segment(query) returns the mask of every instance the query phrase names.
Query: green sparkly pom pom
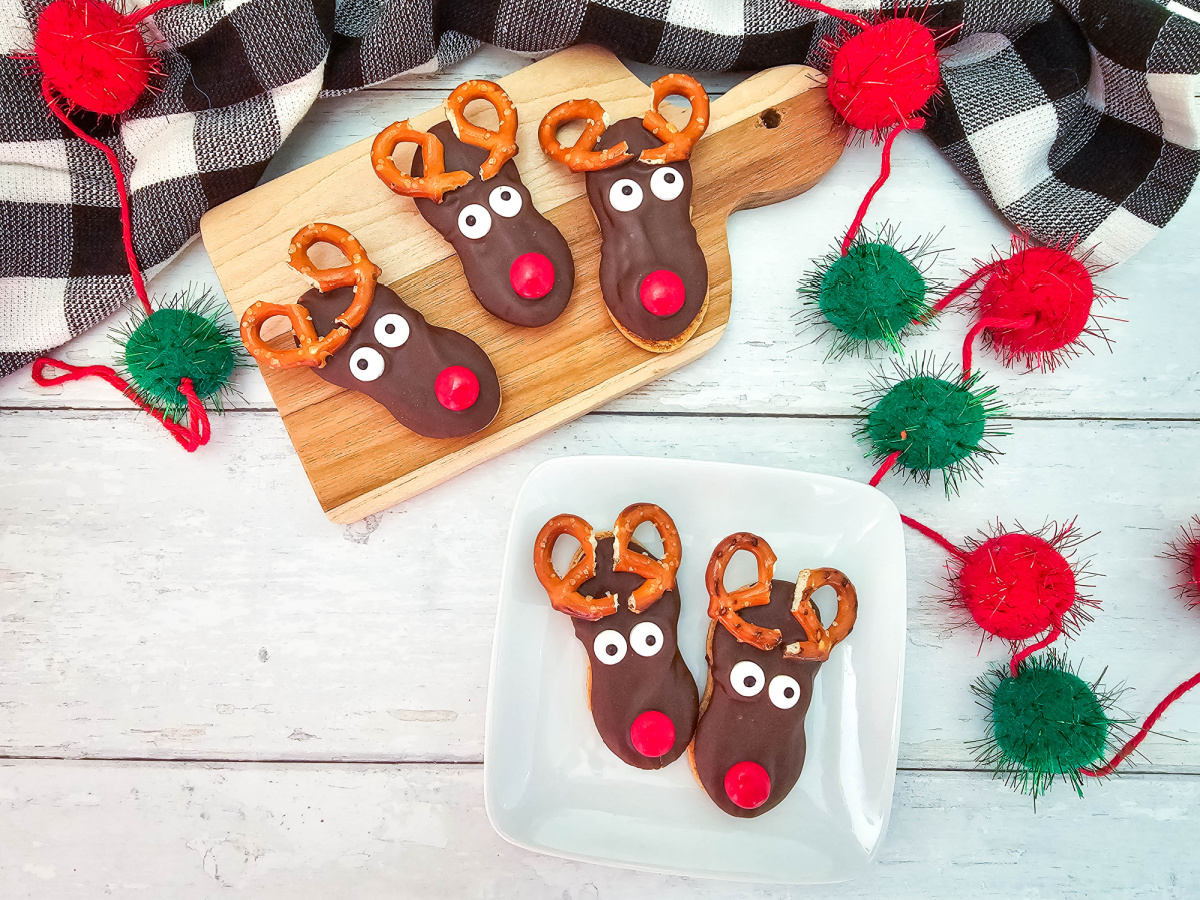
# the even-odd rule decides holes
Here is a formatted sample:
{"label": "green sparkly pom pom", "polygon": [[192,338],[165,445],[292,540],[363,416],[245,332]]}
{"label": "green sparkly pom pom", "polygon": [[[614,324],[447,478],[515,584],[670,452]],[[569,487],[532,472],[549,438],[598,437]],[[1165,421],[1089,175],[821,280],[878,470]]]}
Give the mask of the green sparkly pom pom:
{"label": "green sparkly pom pom", "polygon": [[1070,783],[1081,796],[1083,777],[1079,769],[1095,767],[1105,759],[1118,742],[1127,720],[1115,719],[1111,713],[1114,695],[1082,680],[1057,653],[1051,652],[1021,661],[1015,678],[1006,664],[989,671],[971,688],[988,712],[988,736],[975,744],[976,758],[1020,791],[1037,796],[1044,794],[1058,777]]}
{"label": "green sparkly pom pom", "polygon": [[927,357],[906,370],[897,364],[898,381],[876,375],[872,387],[873,399],[856,433],[857,437],[869,446],[869,454],[880,463],[896,451],[900,452],[897,462],[913,477],[928,484],[932,472],[941,471],[947,495],[956,488],[959,480],[967,472],[978,478],[980,471],[978,459],[996,454],[987,439],[1005,434],[994,425],[993,418],[1003,413],[1003,406],[993,399],[995,388],[980,388],[980,374],[976,373],[966,380],[953,378],[957,370],[950,362],[936,371]]}
{"label": "green sparkly pom pom", "polygon": [[207,291],[195,296],[189,291],[172,299],[150,314],[139,313],[129,324],[119,329],[113,337],[124,345],[123,374],[134,386],[142,398],[176,421],[186,416],[187,400],[178,390],[181,378],[191,378],[196,396],[218,411],[234,369],[243,364],[240,339],[229,321],[224,304]]}
{"label": "green sparkly pom pom", "polygon": [[902,248],[897,246],[895,229],[885,225],[875,234],[858,236],[845,255],[837,248],[818,261],[801,282],[800,291],[809,309],[805,319],[808,325],[820,327],[832,341],[826,359],[860,353],[869,358],[875,350],[901,351],[901,337],[923,322],[931,306],[927,296],[939,286],[931,284],[924,271],[938,251],[929,250],[929,241]]}

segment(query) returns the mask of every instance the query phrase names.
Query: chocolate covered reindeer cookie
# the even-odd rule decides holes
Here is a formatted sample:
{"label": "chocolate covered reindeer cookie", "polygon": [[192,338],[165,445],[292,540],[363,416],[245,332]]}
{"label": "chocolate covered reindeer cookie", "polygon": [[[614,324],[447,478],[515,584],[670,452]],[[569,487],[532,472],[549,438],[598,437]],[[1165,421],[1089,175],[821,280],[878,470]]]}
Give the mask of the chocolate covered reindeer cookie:
{"label": "chocolate covered reindeer cookie", "polygon": [[[359,242],[343,228],[325,223],[316,223],[303,227],[290,241],[289,264],[316,287],[293,304],[258,302],[248,307],[241,319],[241,337],[252,356],[267,368],[315,367],[320,378],[341,387],[363,393],[383,405],[400,424],[430,439],[469,435],[488,426],[500,408],[500,387],[495,370],[484,350],[466,336],[449,329],[433,326],[389,288],[377,285],[380,269],[370,261]],[[266,343],[261,334],[263,323],[279,315],[291,321],[296,347],[277,351]],[[310,247],[321,241],[339,247],[349,264],[327,269],[316,268],[309,256]]]}
{"label": "chocolate covered reindeer cookie", "polygon": [[[746,532],[729,535],[713,551],[705,577],[709,596],[708,679],[695,735],[688,754],[696,778],[719,809],[735,817],[756,817],[774,808],[788,795],[802,772],[806,753],[805,722],[816,674],[834,646],[851,634],[857,615],[857,593],[846,575],[833,568],[801,570],[795,583],[773,579],[776,556],[763,538]],[[757,559],[757,580],[752,584],[729,592],[724,585],[725,568],[738,550],[749,550]],[[822,624],[811,594],[827,584],[837,593],[837,614],[827,629]]]}
{"label": "chocolate covered reindeer cookie", "polygon": [[[669,352],[681,346],[700,328],[708,302],[707,264],[691,221],[692,174],[688,158],[710,121],[708,99],[701,85],[689,76],[671,73],[653,82],[653,107],[641,118],[625,118],[608,127],[604,109],[594,100],[571,100],[552,109],[540,123],[539,138],[543,151],[575,172],[585,172],[588,196],[601,230],[600,282],[605,305],[616,327],[633,343],[653,352]],[[685,96],[691,103],[691,119],[681,131],[674,128],[657,110],[662,101],[670,95]],[[573,146],[565,149],[557,139],[558,129],[574,120],[584,120],[585,128]]]}
{"label": "chocolate covered reindeer cookie", "polygon": [[[574,263],[565,238],[535,207],[512,158],[516,153],[517,113],[507,94],[494,82],[473,80],[456,87],[444,103],[448,119],[423,132],[413,129],[407,120],[391,124],[375,139],[371,156],[374,173],[394,192],[413,198],[419,212],[455,249],[472,292],[489,312],[510,323],[523,326],[544,326],[563,313],[574,287]],[[496,109],[500,125],[495,133],[467,121],[464,108],[474,99],[488,100]],[[403,141],[419,145],[408,175],[398,170],[391,155]]]}
{"label": "chocolate covered reindeer cookie", "polygon": [[[697,687],[678,650],[677,631],[680,601],[675,579],[681,557],[681,543],[672,518],[658,506],[643,503],[629,506],[619,515],[612,532],[597,534],[582,517],[566,514],[553,517],[541,530],[534,545],[534,569],[554,608],[572,617],[576,636],[587,650],[589,704],[597,730],[605,744],[627,764],[644,769],[658,769],[676,760],[688,746],[699,714]],[[566,534],[579,541],[580,547],[566,574],[559,577],[551,560],[556,541]],[[646,521],[655,525],[665,550],[660,561],[632,539],[635,529]]]}

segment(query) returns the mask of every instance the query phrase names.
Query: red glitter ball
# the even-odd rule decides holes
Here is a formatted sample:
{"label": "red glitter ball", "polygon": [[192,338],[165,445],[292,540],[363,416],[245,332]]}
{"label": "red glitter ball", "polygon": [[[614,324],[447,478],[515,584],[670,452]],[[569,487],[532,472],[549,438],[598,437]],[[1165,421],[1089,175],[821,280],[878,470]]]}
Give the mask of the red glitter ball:
{"label": "red glitter ball", "polygon": [[1010,364],[1015,358],[1026,358],[1031,364],[1053,368],[1054,354],[1080,338],[1089,321],[1095,291],[1091,276],[1084,265],[1064,250],[1050,247],[1033,247],[1021,251],[997,264],[982,290],[979,305],[981,316],[1017,320],[1033,317],[1029,325],[986,329],[991,342]]}
{"label": "red glitter ball", "polygon": [[1048,541],[1038,536],[1014,531],[989,538],[968,553],[957,576],[957,586],[960,598],[974,619],[986,632],[1011,641],[1022,641],[1044,632],[1063,619],[1078,599],[1075,573],[1067,559]]}
{"label": "red glitter ball", "polygon": [[35,41],[35,52],[38,64],[49,87],[70,104],[103,115],[118,115],[131,108],[146,89],[150,76],[158,71],[157,62],[148,51],[137,25],[111,6],[99,0],[55,0],[40,14]]}
{"label": "red glitter ball", "polygon": [[847,39],[834,53],[828,79],[828,96],[833,106],[848,123],[856,128],[878,134],[913,117],[931,98],[938,87],[940,70],[934,38],[930,30],[912,18],[902,17],[882,21]]}
{"label": "red glitter ball", "polygon": [[637,716],[630,729],[631,742],[639,754],[654,759],[664,756],[675,746],[676,730],[670,717],[660,711],[648,710]]}

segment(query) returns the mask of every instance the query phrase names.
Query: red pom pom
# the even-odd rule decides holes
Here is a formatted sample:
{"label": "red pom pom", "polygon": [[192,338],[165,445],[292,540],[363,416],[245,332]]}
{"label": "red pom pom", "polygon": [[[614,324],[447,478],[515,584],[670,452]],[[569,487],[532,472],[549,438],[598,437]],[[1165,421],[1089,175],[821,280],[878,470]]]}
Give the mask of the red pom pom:
{"label": "red pom pom", "polygon": [[833,106],[850,125],[876,135],[913,117],[932,97],[938,86],[940,72],[934,37],[928,28],[911,18],[901,17],[882,21],[847,39],[835,52],[828,77],[828,95]]}
{"label": "red pom pom", "polygon": [[998,349],[1008,365],[1018,358],[1025,359],[1030,366],[1052,369],[1060,360],[1060,351],[1079,340],[1089,323],[1093,301],[1096,295],[1091,275],[1085,265],[1064,250],[1051,247],[1031,247],[997,262],[981,293],[979,306],[982,317],[1012,320],[1032,319],[1030,324],[1017,327],[986,328],[986,333],[992,345]]}
{"label": "red pom pom", "polygon": [[1182,580],[1174,586],[1180,596],[1189,600],[1189,606],[1193,607],[1200,606],[1200,516],[1196,516],[1182,531],[1176,540],[1168,544],[1168,551],[1164,556],[1176,560],[1180,565],[1180,575]]}
{"label": "red pom pom", "polygon": [[964,606],[978,625],[989,634],[1014,642],[1023,641],[1050,630],[1056,623],[1066,631],[1076,627],[1079,620],[1091,618],[1077,606],[1082,602],[1095,605],[1093,601],[1080,596],[1076,570],[1063,553],[1079,541],[1072,525],[1053,531],[1050,537],[1022,532],[1002,532],[979,542],[972,542],[960,561],[961,565],[953,581],[957,600]]}
{"label": "red pom pom", "polygon": [[149,52],[135,22],[100,0],[55,0],[40,14],[35,41],[35,53],[38,64],[50,88],[70,104],[103,115],[118,115],[130,109],[146,89],[151,75],[158,72],[156,60]]}

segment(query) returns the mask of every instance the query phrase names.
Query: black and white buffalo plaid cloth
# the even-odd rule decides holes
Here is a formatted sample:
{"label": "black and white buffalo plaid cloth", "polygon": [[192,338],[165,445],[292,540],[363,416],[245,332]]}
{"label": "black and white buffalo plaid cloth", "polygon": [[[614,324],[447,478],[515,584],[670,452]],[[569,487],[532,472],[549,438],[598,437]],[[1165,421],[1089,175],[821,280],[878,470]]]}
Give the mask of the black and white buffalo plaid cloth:
{"label": "black and white buffalo plaid cloth", "polygon": [[[209,4],[169,8],[149,21],[164,73],[158,87],[118,122],[77,115],[78,124],[115,147],[131,189],[136,253],[150,276],[195,235],[203,212],[254,185],[280,144],[318,96],[334,96],[408,72],[426,72],[456,62],[482,42],[537,56],[576,43],[598,43],[627,58],[681,70],[750,70],[799,61],[822,67],[838,23],[783,0],[341,0],[217,0]],[[1196,98],[1200,68],[1199,0],[963,0],[914,0],[915,13],[944,37],[942,93],[924,130],[953,163],[1017,227],[1042,242],[1077,241],[1103,263],[1124,260],[1167,224],[1188,196],[1200,166],[1200,115]],[[121,243],[116,190],[102,155],[73,136],[45,111],[38,73],[27,58],[37,17],[49,0],[0,0],[0,275],[0,376],[100,322],[133,295]],[[894,0],[840,0],[839,5],[869,17],[894,13]]]}

